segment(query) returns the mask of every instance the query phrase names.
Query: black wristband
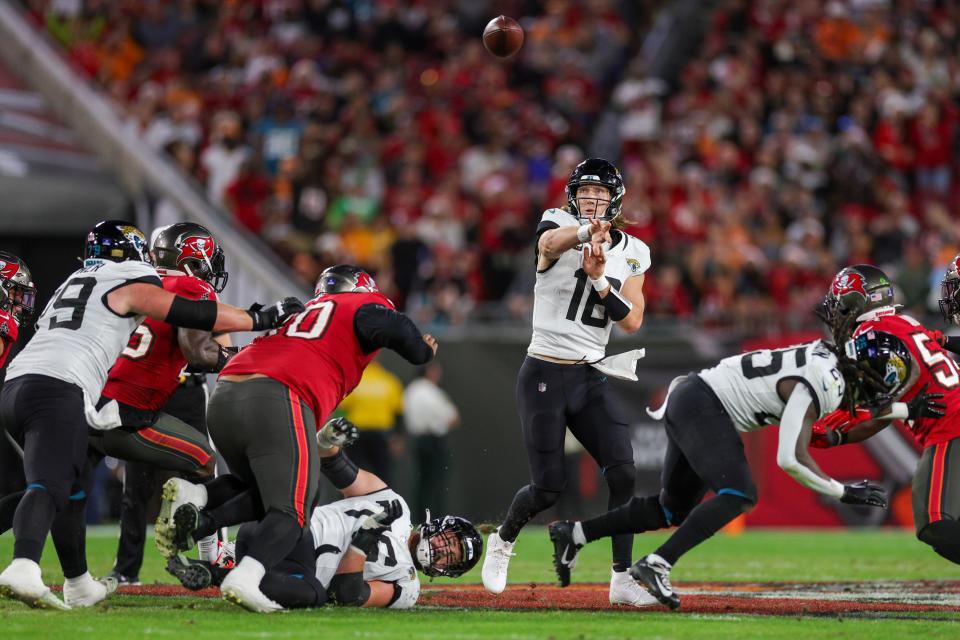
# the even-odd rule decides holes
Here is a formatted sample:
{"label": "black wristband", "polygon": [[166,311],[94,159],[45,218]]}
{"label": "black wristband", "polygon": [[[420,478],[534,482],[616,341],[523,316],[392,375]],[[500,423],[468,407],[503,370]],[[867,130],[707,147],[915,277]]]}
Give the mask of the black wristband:
{"label": "black wristband", "polygon": [[610,317],[615,321],[621,320],[627,316],[631,309],[626,302],[615,289],[611,286],[606,296],[601,299],[601,303],[607,310]]}
{"label": "black wristband", "polygon": [[191,329],[197,329],[209,331],[215,326],[218,313],[218,302],[211,300],[192,300],[176,295],[164,321],[170,324]]}
{"label": "black wristband", "polygon": [[326,476],[337,489],[343,489],[349,486],[356,480],[359,470],[356,464],[341,449],[336,455],[321,458],[320,470]]}

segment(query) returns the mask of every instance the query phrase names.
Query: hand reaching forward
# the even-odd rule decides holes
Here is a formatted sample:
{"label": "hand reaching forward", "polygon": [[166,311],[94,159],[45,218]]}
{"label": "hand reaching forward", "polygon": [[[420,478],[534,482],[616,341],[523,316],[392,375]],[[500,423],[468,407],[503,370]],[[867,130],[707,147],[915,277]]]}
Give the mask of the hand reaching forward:
{"label": "hand reaching forward", "polygon": [[583,253],[582,268],[590,278],[595,280],[603,276],[606,257],[604,251],[600,242],[591,241],[590,243],[583,246]]}

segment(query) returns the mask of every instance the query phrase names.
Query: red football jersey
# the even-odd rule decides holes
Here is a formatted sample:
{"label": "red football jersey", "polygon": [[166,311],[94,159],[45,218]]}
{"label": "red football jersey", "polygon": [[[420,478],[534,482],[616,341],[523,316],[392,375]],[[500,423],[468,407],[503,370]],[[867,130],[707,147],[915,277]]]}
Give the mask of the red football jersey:
{"label": "red football jersey", "polygon": [[18,336],[18,325],[13,316],[7,312],[0,310],[0,367],[3,367],[12,347]]}
{"label": "red football jersey", "polygon": [[282,382],[294,391],[311,407],[319,428],[342,400],[359,382],[364,369],[377,353],[363,354],[354,329],[354,317],[360,306],[373,303],[395,309],[393,303],[380,293],[344,293],[319,296],[306,303],[305,311],[288,319],[282,327],[267,335],[258,338],[230,360],[220,375],[262,374]]}
{"label": "red football jersey", "polygon": [[871,330],[883,331],[894,335],[904,342],[910,351],[914,366],[919,368],[920,376],[914,384],[900,400],[909,401],[927,384],[926,393],[943,393],[942,402],[947,405],[946,415],[938,419],[925,417],[905,422],[923,448],[960,437],[960,369],[957,364],[918,321],[908,315],[896,314],[883,316],[863,323],[856,329],[855,336]]}
{"label": "red football jersey", "polygon": [[[176,328],[170,324],[148,318],[132,333],[127,345],[112,368],[102,393],[105,396],[138,408],[156,410],[164,405],[178,385],[180,374],[186,364],[186,359],[181,351],[176,338]],[[164,289],[186,298],[217,300],[216,293],[210,285],[203,280],[174,271],[167,271],[160,269]]]}

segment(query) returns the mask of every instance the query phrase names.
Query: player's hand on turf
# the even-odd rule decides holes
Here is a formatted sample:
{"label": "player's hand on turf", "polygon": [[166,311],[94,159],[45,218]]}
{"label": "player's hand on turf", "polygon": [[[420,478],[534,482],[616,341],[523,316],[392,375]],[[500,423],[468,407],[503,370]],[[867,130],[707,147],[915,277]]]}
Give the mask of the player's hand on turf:
{"label": "player's hand on turf", "polygon": [[845,485],[843,496],[839,499],[844,503],[849,504],[871,506],[886,508],[887,503],[885,490],[879,485],[872,483],[865,479],[859,482]]}
{"label": "player's hand on turf", "polygon": [[400,501],[395,499],[390,502],[379,512],[368,517],[353,536],[351,546],[356,548],[361,553],[368,555],[375,550],[381,535],[385,531],[402,515],[402,507]]}
{"label": "player's hand on turf", "polygon": [[908,408],[908,419],[926,418],[939,418],[944,416],[947,408],[946,404],[938,401],[944,397],[944,393],[926,393],[929,383],[928,381],[915,396],[911,400],[906,403]]}
{"label": "player's hand on turf", "polygon": [[342,417],[338,417],[327,421],[321,429],[316,433],[317,444],[322,448],[329,449],[335,446],[343,448],[351,445],[359,438],[359,430],[353,423]]}
{"label": "player's hand on turf", "polygon": [[294,297],[287,297],[266,307],[258,303],[253,304],[247,311],[253,320],[253,331],[259,331],[271,329],[278,327],[289,317],[304,311],[305,307],[301,301]]}
{"label": "player's hand on turf", "polygon": [[438,344],[435,338],[430,334],[424,334],[422,337],[424,342],[432,349],[434,355],[436,355],[438,348]]}

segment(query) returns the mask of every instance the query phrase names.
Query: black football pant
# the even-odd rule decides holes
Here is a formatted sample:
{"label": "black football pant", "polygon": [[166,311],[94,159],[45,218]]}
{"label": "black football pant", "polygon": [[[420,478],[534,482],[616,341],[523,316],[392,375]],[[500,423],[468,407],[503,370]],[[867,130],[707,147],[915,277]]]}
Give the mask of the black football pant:
{"label": "black football pant", "polygon": [[[752,479],[741,438],[718,397],[699,376],[691,375],[670,394],[665,420],[665,428],[668,440],[661,480],[662,486],[659,496],[635,497],[626,504],[596,518],[583,521],[583,531],[588,541],[623,532],[638,533],[673,525],[679,527],[656,553],[672,564],[688,551],[713,535],[724,526],[756,503],[757,489]],[[717,495],[702,502],[708,490],[713,490]]]}
{"label": "black football pant", "polygon": [[[285,608],[305,608],[322,606],[327,600],[327,591],[316,577],[316,553],[312,534],[307,528],[287,556],[265,574],[260,583],[260,589],[265,595]],[[236,558],[238,562],[247,554],[249,546],[254,541],[256,526],[252,523],[247,523],[240,528],[236,540]]]}
{"label": "black football pant", "polygon": [[[519,372],[516,393],[525,446],[530,466],[531,484],[517,491],[498,534],[505,540],[514,540],[522,527],[536,515],[554,504],[566,485],[563,444],[567,427],[599,465],[609,489],[608,509],[627,503],[633,495],[635,475],[632,446],[626,422],[604,374],[588,365],[559,364],[527,356]],[[612,537],[613,565],[619,571],[625,571],[631,563],[632,534],[626,533]]]}
{"label": "black football pant", "polygon": [[[26,558],[39,562],[47,535],[51,531],[57,513],[86,498],[81,476],[86,458],[88,438],[82,389],[72,384],[45,376],[30,374],[7,381],[0,396],[0,420],[6,429],[23,448],[26,490],[15,511],[13,521],[15,558]],[[86,571],[85,559],[81,557],[82,570],[61,558],[65,577],[74,577]]]}

